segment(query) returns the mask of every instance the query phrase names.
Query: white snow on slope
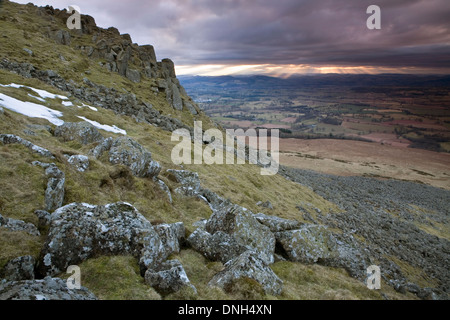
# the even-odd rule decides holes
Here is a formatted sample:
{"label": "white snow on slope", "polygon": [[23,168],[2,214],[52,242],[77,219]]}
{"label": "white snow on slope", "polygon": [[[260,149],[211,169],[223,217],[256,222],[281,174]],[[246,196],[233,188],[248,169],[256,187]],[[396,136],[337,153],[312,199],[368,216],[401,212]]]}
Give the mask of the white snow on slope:
{"label": "white snow on slope", "polygon": [[0,93],[0,105],[6,108],[29,117],[40,118],[46,119],[53,124],[58,126],[63,124],[65,122],[62,120],[58,118],[64,115],[63,113],[46,107],[42,105],[30,102],[24,102],[8,96],[4,94]]}
{"label": "white snow on slope", "polygon": [[114,125],[112,126],[101,124],[97,122],[86,118],[81,116],[76,116],[79,118],[87,122],[91,123],[91,124],[99,129],[115,133],[120,133],[118,134],[126,135],[127,133],[125,130],[121,129]]}
{"label": "white snow on slope", "polygon": [[65,96],[61,95],[54,94],[44,90],[38,89],[31,87],[22,85],[14,84],[16,83],[12,83],[8,85],[1,85],[0,83],[0,86],[5,87],[20,88],[25,87],[23,88],[27,88],[37,93],[40,97],[45,99],[47,98],[54,99],[58,98],[64,100],[68,100],[69,98]]}

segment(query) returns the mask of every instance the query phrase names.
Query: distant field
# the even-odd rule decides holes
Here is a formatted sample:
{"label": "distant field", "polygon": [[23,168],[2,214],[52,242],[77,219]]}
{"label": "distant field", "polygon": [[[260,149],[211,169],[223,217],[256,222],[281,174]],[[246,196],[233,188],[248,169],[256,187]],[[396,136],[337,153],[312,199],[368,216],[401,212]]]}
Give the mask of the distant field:
{"label": "distant field", "polygon": [[325,173],[339,175],[358,175],[385,178],[392,178],[411,181],[417,181],[450,190],[450,154],[410,148],[400,148],[392,146],[366,142],[328,139],[280,139],[280,164],[303,169],[308,169]]}
{"label": "distant field", "polygon": [[281,137],[281,163],[290,166],[343,175],[365,175],[379,177],[390,177],[421,182],[449,189],[450,167],[450,77],[386,75],[375,76],[325,75],[282,80],[268,77],[241,77],[238,82],[234,77],[196,77],[183,80],[183,85],[193,98],[207,103],[199,103],[210,116],[226,128],[279,128]]}

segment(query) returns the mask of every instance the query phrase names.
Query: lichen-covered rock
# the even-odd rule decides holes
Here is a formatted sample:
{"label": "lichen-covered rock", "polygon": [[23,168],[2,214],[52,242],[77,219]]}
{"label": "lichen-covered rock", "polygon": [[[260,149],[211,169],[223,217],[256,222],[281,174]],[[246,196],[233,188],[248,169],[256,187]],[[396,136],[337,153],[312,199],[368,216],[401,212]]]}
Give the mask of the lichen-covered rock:
{"label": "lichen-covered rock", "polygon": [[161,169],[160,164],[152,159],[151,153],[143,148],[139,143],[132,139],[127,137],[120,137],[112,141],[109,151],[109,161],[113,164],[122,164],[130,168],[134,175],[140,177],[154,177],[158,175]]}
{"label": "lichen-covered rock", "polygon": [[269,227],[270,231],[273,232],[278,232],[287,230],[291,230],[300,228],[301,224],[301,223],[295,220],[293,220],[285,219],[273,216],[266,215],[262,213],[258,213],[254,215],[257,220],[262,224],[268,227]]}
{"label": "lichen-covered rock", "polygon": [[21,137],[11,134],[0,134],[0,142],[1,142],[6,145],[7,144],[19,144],[23,145],[28,148],[33,152],[38,154],[44,157],[53,158],[55,158],[53,154],[48,150],[39,146],[35,145],[29,141],[21,138]]}
{"label": "lichen-covered rock", "polygon": [[165,183],[165,182],[160,179],[156,178],[157,179],[154,179],[160,189],[166,193],[169,201],[171,204],[173,201],[171,192],[169,188]]}
{"label": "lichen-covered rock", "polygon": [[21,220],[18,220],[10,218],[4,217],[0,214],[0,227],[2,227],[12,231],[23,231],[31,235],[36,236],[40,236],[40,233],[38,229],[31,223],[27,223]]}
{"label": "lichen-covered rock", "polygon": [[208,233],[203,227],[199,227],[188,237],[187,242],[193,249],[201,253],[208,259],[214,261],[218,261],[225,263],[244,252],[246,248],[238,243],[236,239],[224,232],[218,231],[213,234]]}
{"label": "lichen-covered rock", "polygon": [[217,274],[210,280],[209,285],[224,288],[231,284],[238,279],[246,278],[250,278],[261,284],[267,294],[278,295],[281,293],[283,286],[283,282],[264,261],[260,259],[258,254],[251,250],[248,250],[237,257],[229,261],[225,265],[225,269]]}
{"label": "lichen-covered rock", "polygon": [[37,210],[34,212],[38,219],[39,227],[45,227],[49,225],[51,221],[51,215],[48,211],[42,210]]}
{"label": "lichen-covered rock", "polygon": [[277,241],[285,251],[291,261],[307,263],[315,263],[321,260],[331,258],[333,253],[333,241],[331,234],[325,226],[308,224],[303,226],[299,229],[279,232],[275,233]]}
{"label": "lichen-covered rock", "polygon": [[144,277],[145,283],[153,287],[157,291],[162,294],[165,295],[176,292],[183,288],[183,287],[187,286],[193,289],[195,293],[198,293],[196,289],[191,283],[187,276],[185,271],[181,263],[177,260],[168,260],[160,265],[157,269],[150,269],[146,271]]}
{"label": "lichen-covered rock", "polygon": [[8,281],[34,280],[34,271],[35,259],[31,256],[28,255],[26,256],[19,257],[9,261],[5,266],[2,273],[2,277]]}
{"label": "lichen-covered rock", "polygon": [[77,264],[95,255],[102,254],[130,254],[139,258],[142,273],[148,268],[153,268],[166,259],[167,255],[163,243],[151,224],[131,204],[121,202],[100,206],[81,203],[73,203],[60,208],[52,214],[48,237],[38,262],[38,270],[41,275],[55,275],[66,270],[69,265]]}
{"label": "lichen-covered rock", "polygon": [[201,187],[200,186],[200,180],[197,172],[195,172],[184,170],[180,170],[168,169],[169,177],[176,182],[182,185],[176,189],[175,188],[175,192],[187,196],[192,196],[196,195],[199,191]]}
{"label": "lichen-covered rock", "polygon": [[65,174],[53,163],[43,163],[39,161],[35,161],[31,164],[40,166],[45,169],[45,174],[48,178],[47,183],[47,187],[45,193],[45,210],[51,212],[62,206],[64,200],[65,192]]}
{"label": "lichen-covered rock", "polygon": [[0,284],[0,300],[97,300],[96,296],[86,288],[82,287],[79,289],[69,289],[66,282],[59,278],[44,277],[46,278],[39,280],[9,281],[11,282],[2,281]]}
{"label": "lichen-covered rock", "polygon": [[185,228],[182,222],[171,224],[163,224],[155,225],[154,228],[160,237],[163,244],[168,255],[175,253],[179,253],[180,251],[181,244],[185,239]]}
{"label": "lichen-covered rock", "polygon": [[225,205],[213,212],[206,225],[206,231],[212,234],[218,231],[223,231],[231,236],[241,245],[256,252],[265,263],[270,264],[274,262],[275,239],[274,235],[269,228],[259,223],[252,213],[247,209],[237,205]]}
{"label": "lichen-covered rock", "polygon": [[96,127],[89,123],[84,121],[74,123],[66,122],[62,125],[55,128],[54,135],[57,137],[61,137],[65,142],[70,141],[77,141],[85,145],[96,142],[102,141],[103,137],[97,129]]}
{"label": "lichen-covered rock", "polygon": [[89,159],[87,156],[81,155],[73,155],[69,157],[67,161],[72,165],[74,166],[76,170],[80,172],[84,172],[88,170],[90,164]]}

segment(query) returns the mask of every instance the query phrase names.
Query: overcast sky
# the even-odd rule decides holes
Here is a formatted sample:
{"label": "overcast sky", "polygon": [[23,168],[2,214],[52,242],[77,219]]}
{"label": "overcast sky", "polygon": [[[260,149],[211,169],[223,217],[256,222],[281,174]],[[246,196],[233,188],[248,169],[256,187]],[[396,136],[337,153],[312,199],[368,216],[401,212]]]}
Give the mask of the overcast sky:
{"label": "overcast sky", "polygon": [[[129,33],[133,41],[141,45],[150,44],[154,45],[158,59],[171,58],[176,64],[178,74],[201,74],[210,75],[244,73],[257,73],[284,76],[294,73],[331,72],[368,73],[391,72],[424,73],[450,73],[450,0],[146,0],[108,1],[90,0],[31,0],[35,4],[41,6],[48,4],[61,9],[66,8],[70,5],[78,5],[82,13],[92,15],[100,27],[116,26],[121,33]],[[381,7],[381,30],[369,30],[365,24],[370,15],[365,12],[372,3]],[[21,3],[28,3],[30,0],[14,0]]]}

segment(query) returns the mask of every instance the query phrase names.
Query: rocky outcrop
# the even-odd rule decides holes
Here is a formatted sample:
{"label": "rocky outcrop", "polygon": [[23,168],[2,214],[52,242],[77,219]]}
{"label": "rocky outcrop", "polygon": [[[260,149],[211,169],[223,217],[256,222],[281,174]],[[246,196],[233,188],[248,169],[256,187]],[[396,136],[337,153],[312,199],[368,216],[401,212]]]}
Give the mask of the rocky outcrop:
{"label": "rocky outcrop", "polygon": [[32,256],[26,255],[28,256],[22,256],[14,259],[8,262],[3,269],[1,273],[2,278],[6,279],[8,281],[34,280],[34,270],[35,260]]}
{"label": "rocky outcrop", "polygon": [[182,185],[174,190],[176,192],[185,196],[195,196],[199,192],[201,187],[199,178],[198,173],[190,171],[184,170],[179,170],[169,169],[166,171],[169,175],[169,179]]}
{"label": "rocky outcrop", "polygon": [[0,214],[0,226],[1,228],[5,228],[12,231],[22,231],[34,236],[40,236],[40,233],[38,229],[31,223],[27,223],[21,220],[14,219],[5,217]]}
{"label": "rocky outcrop", "polygon": [[177,260],[168,260],[160,265],[155,269],[151,270],[147,270],[144,277],[145,283],[151,286],[157,290],[160,294],[165,295],[176,292],[180,290],[184,287],[190,287],[197,294],[197,290],[191,283],[187,276],[185,271],[181,263]]}
{"label": "rocky outcrop", "polygon": [[60,208],[51,215],[48,237],[38,262],[38,270],[41,275],[55,275],[66,270],[69,265],[76,264],[96,255],[103,254],[129,254],[139,258],[142,270],[155,267],[165,260],[167,256],[163,242],[153,227],[132,205],[122,202],[101,206],[79,203],[73,203]]}
{"label": "rocky outcrop", "polygon": [[53,154],[48,150],[39,146],[35,145],[29,141],[21,138],[21,137],[15,135],[9,134],[0,134],[0,142],[4,144],[4,145],[11,144],[19,144],[23,145],[29,149],[33,152],[38,154],[44,157],[51,158],[55,158]]}
{"label": "rocky outcrop", "polygon": [[289,230],[298,229],[301,225],[301,223],[295,220],[293,220],[285,219],[274,216],[270,216],[262,213],[258,213],[253,216],[262,224],[268,227],[272,233]]}
{"label": "rocky outcrop", "polygon": [[159,224],[154,226],[155,230],[161,239],[166,252],[169,255],[173,253],[180,253],[181,244],[183,244],[185,240],[185,233],[186,233],[184,224],[181,222],[171,224]]}
{"label": "rocky outcrop", "polygon": [[128,137],[120,137],[116,139],[109,138],[104,140],[98,145],[90,151],[90,154],[96,158],[99,158],[104,152],[108,152],[108,159],[111,164],[121,164],[127,166],[136,177],[147,177],[152,178],[157,176],[161,169],[160,164],[152,159],[151,153],[134,140]]}
{"label": "rocky outcrop", "polygon": [[71,141],[77,141],[84,145],[96,142],[99,142],[103,140],[103,137],[97,129],[96,127],[89,123],[84,121],[80,122],[72,123],[66,122],[62,125],[55,128],[54,135],[61,138],[64,142]]}
{"label": "rocky outcrop", "polygon": [[0,282],[0,300],[97,300],[96,296],[86,288],[82,287],[79,289],[69,289],[66,282],[59,278],[46,277],[41,280],[30,280],[18,281]]}
{"label": "rocky outcrop", "polygon": [[214,261],[218,261],[225,263],[238,256],[247,249],[238,242],[235,238],[224,232],[218,231],[212,234],[206,231],[203,227],[199,227],[188,237],[187,241],[188,245],[203,255],[208,259]]}
{"label": "rocky outcrop", "polygon": [[68,157],[67,161],[78,171],[80,172],[84,172],[88,170],[90,164],[89,159],[87,156],[81,155],[73,155],[69,157]]}
{"label": "rocky outcrop", "polygon": [[206,231],[212,234],[221,231],[230,235],[241,245],[256,252],[259,256],[261,260],[268,264],[274,263],[275,237],[269,228],[259,223],[252,213],[247,209],[237,205],[231,205],[229,206],[224,206],[220,209],[213,212],[206,224]]}
{"label": "rocky outcrop", "polygon": [[303,225],[301,229],[295,230],[278,232],[275,234],[277,241],[282,247],[291,261],[306,263],[315,263],[320,260],[324,260],[331,257],[333,253],[331,233],[327,229],[326,227],[318,225]]}
{"label": "rocky outcrop", "polygon": [[31,164],[40,166],[45,169],[45,174],[48,179],[47,182],[47,187],[45,193],[45,211],[53,211],[62,206],[64,200],[65,190],[64,188],[65,184],[65,174],[53,163],[44,163],[36,161]]}
{"label": "rocky outcrop", "polygon": [[217,286],[223,288],[232,285],[234,281],[245,278],[249,278],[254,280],[261,284],[267,294],[278,295],[281,293],[283,286],[283,282],[258,255],[254,251],[248,250],[225,264],[225,269],[214,276],[209,282],[209,286]]}

